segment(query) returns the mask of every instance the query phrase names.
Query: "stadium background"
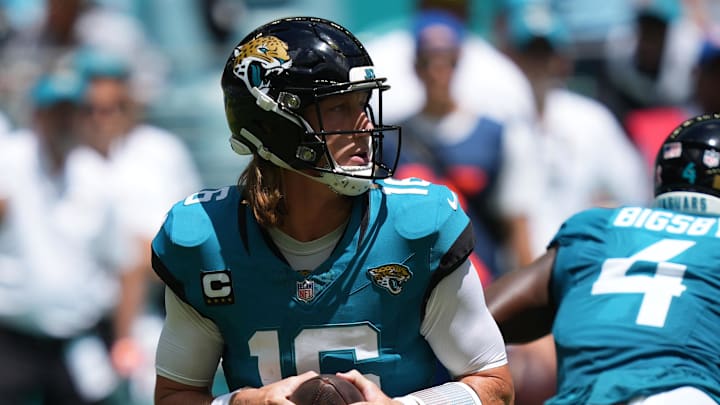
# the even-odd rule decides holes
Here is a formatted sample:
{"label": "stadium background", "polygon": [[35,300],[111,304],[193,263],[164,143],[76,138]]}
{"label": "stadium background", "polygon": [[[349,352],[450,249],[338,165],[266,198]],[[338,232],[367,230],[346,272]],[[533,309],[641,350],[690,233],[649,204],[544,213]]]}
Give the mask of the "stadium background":
{"label": "stadium background", "polygon": [[[251,29],[274,18],[293,15],[311,15],[332,19],[347,27],[365,42],[393,29],[409,27],[416,9],[417,0],[97,0],[94,2],[125,12],[139,21],[150,42],[166,61],[168,70],[155,95],[149,100],[146,120],[178,135],[189,147],[202,177],[204,187],[214,187],[235,183],[246,161],[231,152],[228,143],[229,132],[224,116],[220,86],[220,77],[225,60],[231,48]],[[608,20],[629,19],[630,15],[611,15],[613,11],[634,0],[605,0],[600,11],[595,0],[557,0],[558,4],[574,4],[575,20],[591,24],[576,23],[575,39],[593,35],[596,26],[592,24],[604,18]],[[493,19],[503,4],[530,0],[470,0],[469,29],[493,43]],[[5,24],[0,24],[0,31],[5,27],[31,24],[41,18],[44,0],[0,0],[0,10]],[[10,112],[9,117],[13,126],[23,126],[23,117],[12,112],[23,110],[16,105],[28,102],[22,99],[4,98],[0,94],[0,111]],[[574,88],[590,96],[594,95],[594,78],[577,74],[568,82]],[[204,13],[208,4],[214,4],[221,15],[215,17],[216,26],[209,25]],[[128,398],[120,398],[117,403],[128,403]],[[217,388],[222,390],[222,381],[218,380]],[[667,0],[679,6],[680,1]]]}

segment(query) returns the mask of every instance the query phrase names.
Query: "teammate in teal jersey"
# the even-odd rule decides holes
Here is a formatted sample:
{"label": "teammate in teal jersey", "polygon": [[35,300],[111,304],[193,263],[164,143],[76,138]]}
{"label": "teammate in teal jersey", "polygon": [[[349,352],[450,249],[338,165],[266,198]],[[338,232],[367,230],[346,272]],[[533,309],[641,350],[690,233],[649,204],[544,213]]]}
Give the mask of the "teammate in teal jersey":
{"label": "teammate in teal jersey", "polygon": [[[655,207],[596,208],[579,213],[567,220],[550,243],[546,254],[527,267],[507,274],[485,289],[488,306],[496,318],[507,342],[522,343],[551,332],[554,338],[557,362],[557,394],[545,404],[720,404],[720,241],[720,114],[698,116],[685,122],[670,134],[658,153],[655,168]],[[532,359],[524,363],[510,355],[510,367],[535,367]],[[522,359],[531,358],[532,353],[524,352]]]}
{"label": "teammate in teal jersey", "polygon": [[[370,403],[406,403],[506,404],[512,402],[513,390],[502,337],[486,306],[479,276],[468,258],[473,246],[471,225],[452,191],[419,179],[392,179],[395,156],[381,156],[383,137],[400,135],[397,127],[383,125],[381,111],[376,122],[370,100],[389,87],[377,76],[365,48],[350,32],[332,22],[307,16],[273,21],[252,32],[235,47],[226,64],[221,83],[234,151],[254,156],[236,186],[201,191],[174,205],[153,242],[153,267],[166,284],[167,317],[157,352],[156,404],[196,403],[231,404],[247,403],[289,404],[287,397],[302,382],[317,374],[338,373],[358,386]],[[231,392],[213,399],[209,388],[220,360]],[[453,380],[437,381],[437,364],[442,365]]]}

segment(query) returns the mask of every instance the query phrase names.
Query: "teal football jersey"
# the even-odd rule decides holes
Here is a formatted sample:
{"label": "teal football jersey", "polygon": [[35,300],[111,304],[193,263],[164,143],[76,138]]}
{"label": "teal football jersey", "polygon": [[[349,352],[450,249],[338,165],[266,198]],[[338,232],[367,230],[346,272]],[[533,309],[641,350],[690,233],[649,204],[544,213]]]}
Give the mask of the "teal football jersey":
{"label": "teal football jersey", "polygon": [[553,329],[558,355],[558,393],[548,404],[613,404],[683,386],[693,386],[720,400],[720,218],[688,215],[664,210],[635,207],[624,207],[616,209],[592,209],[575,215],[562,226],[551,244],[559,247],[552,277],[551,292],[558,309]]}
{"label": "teal football jersey", "polygon": [[438,281],[458,267],[473,250],[472,228],[455,195],[446,188],[417,179],[398,180],[388,179],[355,200],[351,217],[344,234],[328,260],[308,275],[291,268],[241,200],[240,190],[235,187],[203,191],[177,204],[171,209],[161,230],[153,241],[154,269],[176,294],[219,327],[225,343],[222,365],[230,389],[263,385],[310,370],[322,373],[332,373],[355,368],[378,383],[388,395],[400,395],[432,385],[438,361],[419,331],[427,298]]}

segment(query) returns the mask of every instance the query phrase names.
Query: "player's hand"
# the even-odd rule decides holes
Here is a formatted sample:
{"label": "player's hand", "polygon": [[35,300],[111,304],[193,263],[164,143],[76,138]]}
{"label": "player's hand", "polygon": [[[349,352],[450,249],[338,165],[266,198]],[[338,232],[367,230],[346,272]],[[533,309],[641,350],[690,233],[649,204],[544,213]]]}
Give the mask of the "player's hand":
{"label": "player's hand", "polygon": [[289,377],[271,384],[259,388],[245,389],[238,391],[233,397],[232,404],[244,404],[253,403],[269,405],[293,405],[293,403],[287,399],[302,383],[309,379],[319,374],[311,370],[300,375]]}
{"label": "player's hand", "polygon": [[373,382],[364,376],[358,371],[353,369],[345,373],[337,373],[338,376],[352,382],[355,386],[359,388],[366,401],[357,403],[358,404],[380,404],[391,405],[402,404],[398,401],[395,401],[389,397]]}
{"label": "player's hand", "polygon": [[134,339],[126,337],[116,340],[112,345],[110,355],[113,366],[120,376],[127,378],[137,369],[142,365],[145,359],[145,356],[142,349]]}

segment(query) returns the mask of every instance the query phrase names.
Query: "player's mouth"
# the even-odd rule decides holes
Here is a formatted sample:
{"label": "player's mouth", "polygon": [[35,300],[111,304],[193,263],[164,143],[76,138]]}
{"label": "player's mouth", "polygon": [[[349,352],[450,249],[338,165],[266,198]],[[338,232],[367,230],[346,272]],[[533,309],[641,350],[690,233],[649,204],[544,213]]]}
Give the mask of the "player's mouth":
{"label": "player's mouth", "polygon": [[370,162],[370,157],[368,153],[366,152],[360,152],[353,154],[350,158],[347,165],[358,166],[365,166],[369,164]]}

